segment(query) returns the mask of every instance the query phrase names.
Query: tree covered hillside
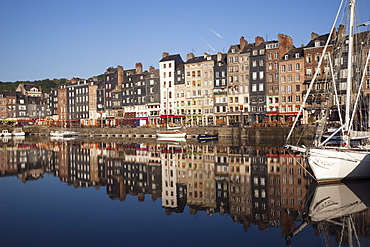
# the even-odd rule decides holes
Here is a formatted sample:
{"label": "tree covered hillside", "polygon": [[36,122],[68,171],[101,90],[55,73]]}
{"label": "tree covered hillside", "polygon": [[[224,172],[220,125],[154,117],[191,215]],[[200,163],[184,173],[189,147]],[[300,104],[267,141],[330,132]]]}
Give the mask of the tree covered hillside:
{"label": "tree covered hillside", "polygon": [[[56,79],[48,79],[32,81],[24,81],[8,82],[4,82],[0,81],[0,91],[15,91],[19,84],[23,83],[28,84],[34,84],[42,87],[42,91],[45,93],[49,93],[52,89],[56,89],[60,85],[65,84],[65,83],[70,80],[63,78],[58,79],[54,78]],[[104,75],[99,75],[98,78],[100,80],[104,79]]]}

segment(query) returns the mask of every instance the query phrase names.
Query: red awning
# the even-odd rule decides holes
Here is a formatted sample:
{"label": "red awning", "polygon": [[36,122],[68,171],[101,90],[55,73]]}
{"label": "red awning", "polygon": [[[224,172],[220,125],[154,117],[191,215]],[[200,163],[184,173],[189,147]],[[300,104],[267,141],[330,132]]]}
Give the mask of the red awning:
{"label": "red awning", "polygon": [[[282,116],[295,116],[299,114],[297,113],[299,112],[283,112],[285,113],[280,113],[277,115]],[[302,115],[302,111],[301,113],[299,115]]]}
{"label": "red awning", "polygon": [[185,116],[160,116],[160,118],[185,118]]}
{"label": "red awning", "polygon": [[266,116],[276,116],[279,114],[276,112],[269,112],[264,115]]}

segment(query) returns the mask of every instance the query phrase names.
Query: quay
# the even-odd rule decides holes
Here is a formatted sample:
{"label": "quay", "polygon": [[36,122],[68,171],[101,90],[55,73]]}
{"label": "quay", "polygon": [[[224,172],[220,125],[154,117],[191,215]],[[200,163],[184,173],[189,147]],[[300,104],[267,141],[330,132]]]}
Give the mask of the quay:
{"label": "quay", "polygon": [[[290,130],[289,126],[281,127],[253,127],[249,126],[241,127],[216,126],[218,127],[210,126],[205,127],[190,127],[186,129],[188,140],[196,140],[197,135],[208,132],[211,133],[219,133],[219,141],[233,142],[237,141],[240,143],[270,143],[275,142],[283,144],[284,141]],[[164,128],[150,127],[115,127],[111,128],[69,128],[68,130],[79,132],[81,137],[90,138],[110,138],[133,139],[156,139],[156,132],[159,130],[164,130]],[[25,125],[23,128],[27,135],[44,136],[49,136],[50,132],[62,129],[57,127],[30,125]],[[314,126],[300,126],[293,134],[293,139],[311,140],[313,136]]]}

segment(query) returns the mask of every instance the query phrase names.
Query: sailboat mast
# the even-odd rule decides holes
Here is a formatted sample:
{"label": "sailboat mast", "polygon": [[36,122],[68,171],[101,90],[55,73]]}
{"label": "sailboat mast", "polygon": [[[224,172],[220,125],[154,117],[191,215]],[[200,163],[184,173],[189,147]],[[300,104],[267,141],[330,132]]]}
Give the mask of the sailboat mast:
{"label": "sailboat mast", "polygon": [[[352,62],[353,56],[354,31],[355,11],[356,0],[350,0],[349,2],[350,14],[349,21],[350,19],[349,28],[349,41],[348,45],[347,72],[347,79],[346,100],[345,122],[345,124],[344,129],[345,133],[349,134],[350,119],[351,97],[352,86],[353,68]],[[350,141],[349,138],[345,138],[344,142],[345,142],[348,146]]]}

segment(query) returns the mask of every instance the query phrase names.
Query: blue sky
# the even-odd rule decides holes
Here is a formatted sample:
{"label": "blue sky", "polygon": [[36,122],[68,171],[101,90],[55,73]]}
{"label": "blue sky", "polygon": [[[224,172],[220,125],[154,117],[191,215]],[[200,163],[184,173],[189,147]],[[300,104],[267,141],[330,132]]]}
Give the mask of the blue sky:
{"label": "blue sky", "polygon": [[[247,41],[254,42],[255,36],[262,36],[268,40],[276,40],[278,32],[291,36],[296,46],[308,43],[312,31],[323,35],[329,31],[341,0],[287,0],[283,1],[269,0],[250,1],[242,0],[191,0],[183,1],[159,0],[155,1],[147,0],[136,1],[129,0],[0,0],[0,81],[34,80],[77,77],[86,78],[104,73],[109,66],[121,65],[126,69],[133,69],[136,62],[141,62],[145,70],[150,66],[157,68],[163,51],[173,54],[180,54],[185,61],[187,53],[192,52],[199,56],[206,52],[213,54],[227,51],[230,45],[239,43],[239,37],[244,36]],[[359,4],[360,22],[368,21],[370,17],[370,0],[359,0],[366,3]]]}

